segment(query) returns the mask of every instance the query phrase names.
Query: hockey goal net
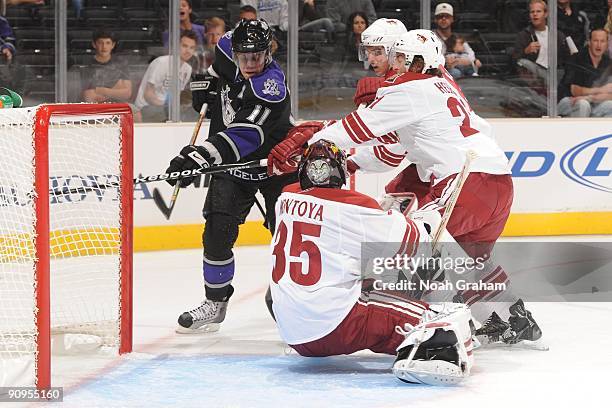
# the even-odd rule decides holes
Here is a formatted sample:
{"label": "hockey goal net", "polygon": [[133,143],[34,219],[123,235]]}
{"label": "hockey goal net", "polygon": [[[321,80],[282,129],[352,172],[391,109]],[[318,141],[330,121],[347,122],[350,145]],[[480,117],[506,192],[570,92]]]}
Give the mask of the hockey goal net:
{"label": "hockey goal net", "polygon": [[[133,194],[132,171],[132,142],[133,122],[128,104],[57,104],[19,109],[0,109],[0,386],[36,386],[47,389],[50,385],[51,351],[71,349],[75,351],[96,348],[115,348],[120,353],[131,352],[132,220]],[[119,185],[111,188],[99,187],[110,183]],[[87,187],[75,192],[75,187]]]}

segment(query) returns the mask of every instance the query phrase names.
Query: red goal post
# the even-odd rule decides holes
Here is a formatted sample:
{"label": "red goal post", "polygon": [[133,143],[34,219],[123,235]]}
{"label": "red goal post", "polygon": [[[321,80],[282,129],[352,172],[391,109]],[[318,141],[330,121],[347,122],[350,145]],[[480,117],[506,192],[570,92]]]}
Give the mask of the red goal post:
{"label": "red goal post", "polygon": [[[15,306],[9,306],[9,311],[0,313],[0,368],[10,367],[12,362],[33,358],[34,384],[42,390],[51,387],[51,338],[56,332],[73,336],[83,333],[100,339],[100,345],[115,347],[120,354],[130,352],[132,348],[132,226],[133,204],[133,118],[128,104],[50,104],[37,107],[0,111],[0,125],[2,132],[0,160],[10,159],[13,151],[20,169],[14,177],[11,166],[0,164],[0,240],[3,245],[0,254],[0,308],[4,307],[1,297],[15,296]],[[110,193],[101,189],[79,194],[64,194],[50,189],[59,183],[71,187],[102,184],[101,178],[119,181],[119,187]],[[33,289],[33,327],[29,322],[30,288]],[[28,277],[32,268],[32,287]]]}

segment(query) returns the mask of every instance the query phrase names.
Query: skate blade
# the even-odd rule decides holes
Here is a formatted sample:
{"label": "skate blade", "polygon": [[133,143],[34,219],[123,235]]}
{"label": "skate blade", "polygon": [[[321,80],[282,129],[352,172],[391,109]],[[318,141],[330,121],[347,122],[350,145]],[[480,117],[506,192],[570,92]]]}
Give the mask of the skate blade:
{"label": "skate blade", "polygon": [[549,351],[549,345],[541,339],[539,339],[535,341],[524,340],[520,342],[513,346],[518,346],[523,348],[535,350],[540,351]]}
{"label": "skate blade", "polygon": [[491,342],[484,338],[480,338],[481,344],[482,349],[497,348],[502,348],[521,349],[541,351],[549,351],[549,347],[547,343],[541,339],[534,341],[527,340],[523,340],[517,343],[511,344],[505,343],[501,341]]}
{"label": "skate blade", "polygon": [[181,334],[200,334],[213,333],[219,331],[220,327],[220,323],[209,323],[195,329],[182,327],[183,326],[178,326],[175,330],[176,333]]}
{"label": "skate blade", "polygon": [[465,379],[465,375],[458,366],[449,362],[440,360],[432,360],[426,361],[418,360],[414,360],[409,363],[405,361],[397,361],[393,366],[392,370],[395,376],[405,382],[430,385],[439,386],[450,386],[459,384]]}

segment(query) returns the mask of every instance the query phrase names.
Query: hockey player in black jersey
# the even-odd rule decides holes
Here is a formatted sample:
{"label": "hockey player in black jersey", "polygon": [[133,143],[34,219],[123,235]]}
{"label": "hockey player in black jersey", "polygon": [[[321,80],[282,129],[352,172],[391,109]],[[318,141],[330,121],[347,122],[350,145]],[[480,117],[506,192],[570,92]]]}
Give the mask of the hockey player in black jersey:
{"label": "hockey player in black jersey", "polygon": [[[191,86],[195,110],[199,111],[203,103],[208,103],[211,114],[209,138],[199,145],[186,145],[170,163],[169,172],[247,161],[266,158],[270,150],[283,139],[292,126],[290,98],[284,73],[271,55],[272,31],[264,20],[241,20],[234,29],[223,36],[216,48],[215,62],[209,69],[207,74],[194,79]],[[259,189],[265,200],[266,224],[273,233],[275,222],[275,203],[284,186],[295,181],[295,175],[269,177],[264,167],[216,174],[212,178],[203,209],[203,215],[206,220],[203,236],[204,255],[203,264],[205,299],[199,307],[180,315],[177,332],[216,331],[224,319],[228,302],[234,290],[231,284],[235,267],[232,249],[237,238],[239,225],[243,223],[255,201],[255,194]],[[180,180],[181,186],[188,186],[194,179]]]}

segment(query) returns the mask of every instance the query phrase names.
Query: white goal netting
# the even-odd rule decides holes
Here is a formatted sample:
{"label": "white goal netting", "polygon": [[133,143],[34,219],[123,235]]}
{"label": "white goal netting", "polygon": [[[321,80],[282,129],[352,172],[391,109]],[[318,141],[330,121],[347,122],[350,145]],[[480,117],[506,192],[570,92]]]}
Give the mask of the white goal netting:
{"label": "white goal netting", "polygon": [[[82,334],[85,342],[91,342],[91,335],[98,336],[102,346],[118,347],[120,342],[121,298],[127,296],[122,285],[125,249],[122,245],[122,226],[131,220],[125,219],[121,190],[117,187],[101,188],[96,186],[119,182],[122,172],[122,145],[124,137],[120,124],[121,115],[79,115],[77,104],[72,115],[52,116],[48,126],[36,120],[36,108],[0,110],[0,374],[0,385],[16,381],[25,386],[35,379],[42,360],[50,357],[41,355],[38,346],[43,330],[37,307],[37,290],[47,292],[50,300],[50,333]],[[36,151],[35,137],[48,133],[48,225],[45,205],[37,204],[36,197],[44,197],[46,192],[35,189],[37,166],[45,167],[43,147]],[[44,229],[49,233],[49,243],[41,245],[36,239]],[[50,288],[43,287],[44,274],[49,274]],[[24,361],[32,363],[24,375],[22,366]],[[88,188],[80,191],[59,191],[84,186]],[[48,271],[43,262],[47,256],[50,260]],[[9,375],[11,365],[19,374]]]}

